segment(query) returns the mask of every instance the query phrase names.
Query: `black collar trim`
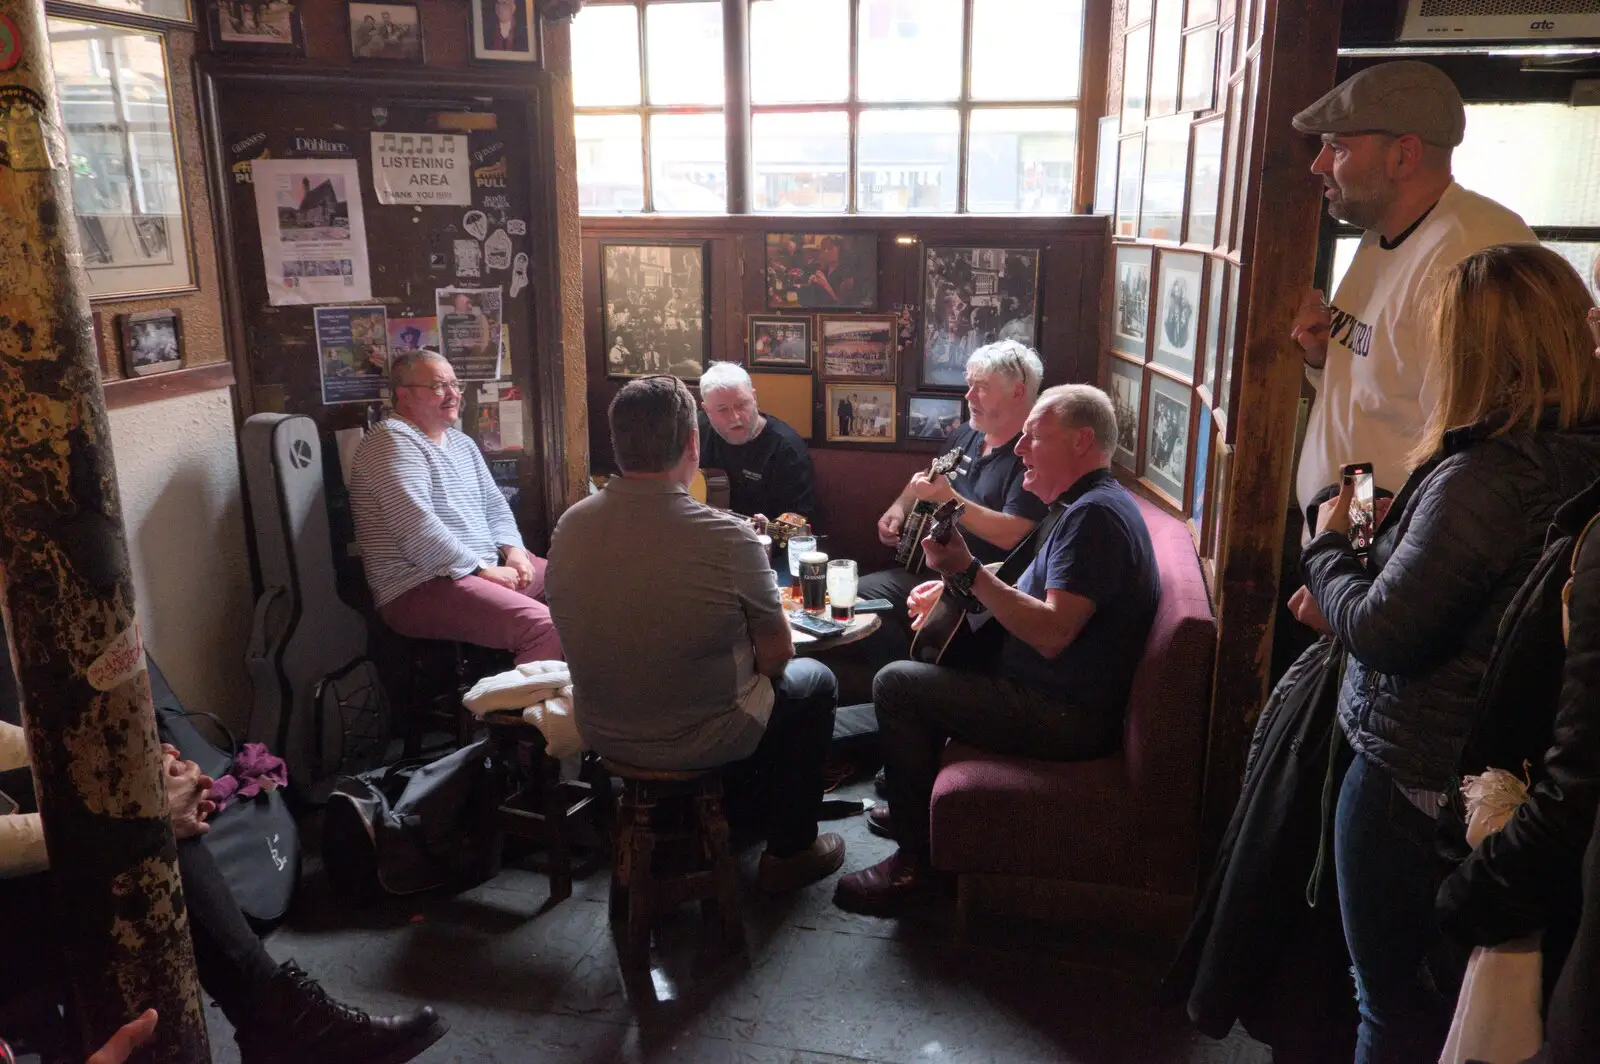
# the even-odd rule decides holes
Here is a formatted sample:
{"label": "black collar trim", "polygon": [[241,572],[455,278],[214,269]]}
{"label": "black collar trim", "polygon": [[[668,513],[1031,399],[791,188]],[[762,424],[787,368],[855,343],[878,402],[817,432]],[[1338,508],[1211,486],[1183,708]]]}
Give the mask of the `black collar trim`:
{"label": "black collar trim", "polygon": [[1438,203],[1438,200],[1404,230],[1391,242],[1380,235],[1379,240],[1380,247],[1384,250],[1389,251],[1397,249],[1429,216]]}

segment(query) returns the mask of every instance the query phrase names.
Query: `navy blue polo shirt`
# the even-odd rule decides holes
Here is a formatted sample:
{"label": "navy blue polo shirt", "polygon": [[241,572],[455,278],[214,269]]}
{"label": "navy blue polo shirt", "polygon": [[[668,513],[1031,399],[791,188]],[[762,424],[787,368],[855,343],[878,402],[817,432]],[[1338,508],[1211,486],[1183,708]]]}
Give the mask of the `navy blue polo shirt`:
{"label": "navy blue polo shirt", "polygon": [[[1014,449],[1021,432],[985,456],[983,452],[985,436],[969,422],[964,424],[950,437],[948,449],[962,450],[960,465],[950,479],[954,491],[963,498],[994,511],[1021,517],[1036,523],[1047,513],[1047,505],[1021,486],[1025,470]],[[1010,549],[995,546],[967,531],[965,537],[974,556],[985,564],[1001,561],[1010,553]]]}
{"label": "navy blue polo shirt", "polygon": [[1008,632],[1002,648],[1000,674],[1104,720],[1109,730],[1122,722],[1135,668],[1142,656],[1160,596],[1159,576],[1149,532],[1133,496],[1108,469],[1086,473],[1055,503],[1064,510],[1034,560],[1018,580],[1017,588],[1043,602],[1048,590],[1060,590],[1090,599],[1097,607],[1078,637],[1055,658],[1047,658]]}

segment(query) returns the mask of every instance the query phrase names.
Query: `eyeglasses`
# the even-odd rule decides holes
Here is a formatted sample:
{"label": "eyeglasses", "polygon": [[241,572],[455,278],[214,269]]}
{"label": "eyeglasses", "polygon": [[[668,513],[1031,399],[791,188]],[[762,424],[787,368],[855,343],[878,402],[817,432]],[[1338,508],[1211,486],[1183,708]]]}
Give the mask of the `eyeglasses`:
{"label": "eyeglasses", "polygon": [[429,389],[436,397],[443,397],[447,392],[453,394],[460,395],[464,393],[464,389],[460,382],[435,382],[428,384],[414,384],[402,385],[404,387]]}

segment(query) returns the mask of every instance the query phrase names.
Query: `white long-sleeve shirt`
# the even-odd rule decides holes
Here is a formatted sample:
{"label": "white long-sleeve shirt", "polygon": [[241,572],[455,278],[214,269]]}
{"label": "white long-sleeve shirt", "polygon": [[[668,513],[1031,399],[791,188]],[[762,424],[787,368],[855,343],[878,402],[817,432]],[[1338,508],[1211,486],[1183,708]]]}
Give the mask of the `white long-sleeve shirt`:
{"label": "white long-sleeve shirt", "polygon": [[[0,816],[0,878],[10,878],[42,871],[49,866],[41,820],[38,814],[11,814]],[[0,772],[28,766],[30,762],[23,728],[0,721]]]}
{"label": "white long-sleeve shirt", "polygon": [[429,580],[440,577],[459,579],[480,568],[499,565],[499,547],[524,546],[508,503],[494,481],[476,444],[461,431],[447,428],[443,442],[437,445],[402,418],[389,418],[370,431],[360,443],[353,459],[349,489],[354,520],[366,575],[377,606],[384,605]]}

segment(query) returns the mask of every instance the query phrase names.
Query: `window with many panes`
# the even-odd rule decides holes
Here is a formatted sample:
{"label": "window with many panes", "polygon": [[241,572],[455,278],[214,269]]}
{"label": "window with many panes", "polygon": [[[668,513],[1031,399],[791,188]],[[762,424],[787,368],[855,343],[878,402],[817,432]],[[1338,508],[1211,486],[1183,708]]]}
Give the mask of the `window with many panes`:
{"label": "window with many panes", "polygon": [[[751,0],[749,21],[751,207],[760,212],[875,213],[1066,213],[1073,207],[1083,26],[1083,0]],[[587,212],[719,212],[727,209],[721,4],[697,0],[590,2],[572,23],[580,208]]]}

